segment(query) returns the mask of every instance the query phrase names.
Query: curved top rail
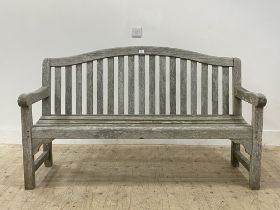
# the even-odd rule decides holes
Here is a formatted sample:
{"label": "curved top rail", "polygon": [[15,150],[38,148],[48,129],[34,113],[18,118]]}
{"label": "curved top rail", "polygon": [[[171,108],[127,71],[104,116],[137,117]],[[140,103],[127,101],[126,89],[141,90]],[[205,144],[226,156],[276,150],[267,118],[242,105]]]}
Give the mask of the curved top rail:
{"label": "curved top rail", "polygon": [[190,51],[180,49],[165,47],[143,46],[131,46],[129,47],[122,47],[107,49],[99,50],[87,53],[74,56],[58,58],[49,58],[50,66],[62,66],[73,65],[83,63],[94,60],[117,56],[140,55],[146,55],[167,56],[181,58],[199,62],[211,65],[224,66],[229,66],[229,67],[233,66],[233,58],[212,56]]}

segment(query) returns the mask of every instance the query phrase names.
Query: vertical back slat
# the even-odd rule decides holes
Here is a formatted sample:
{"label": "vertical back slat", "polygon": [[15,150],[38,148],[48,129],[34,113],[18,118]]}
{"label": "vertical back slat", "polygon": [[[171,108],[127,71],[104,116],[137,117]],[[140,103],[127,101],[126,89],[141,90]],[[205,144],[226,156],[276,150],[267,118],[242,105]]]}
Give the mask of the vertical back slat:
{"label": "vertical back slat", "polygon": [[124,114],[124,58],[123,56],[119,56],[118,59],[118,114]]}
{"label": "vertical back slat", "polygon": [[134,94],[135,90],[134,85],[135,80],[134,79],[134,55],[129,55],[131,56],[128,56],[128,88],[128,114],[134,114],[134,99],[135,101]]}
{"label": "vertical back slat", "polygon": [[174,57],[170,57],[170,114],[176,115],[176,58]]}
{"label": "vertical back slat", "polygon": [[108,114],[114,114],[114,59],[115,58],[112,57],[108,58]]}
{"label": "vertical back slat", "polygon": [[150,57],[149,55],[149,113],[151,114],[155,114],[155,56],[151,55]]}
{"label": "vertical back slat", "polygon": [[87,114],[93,114],[93,62],[91,61],[89,62],[87,62]]}
{"label": "vertical back slat", "polygon": [[77,64],[76,67],[76,114],[82,114],[82,64]]}
{"label": "vertical back slat", "polygon": [[191,61],[191,113],[192,115],[196,115],[197,113],[197,62],[193,61]]}
{"label": "vertical back slat", "polygon": [[223,114],[229,114],[229,67],[223,67],[222,70],[223,74],[222,72],[222,93],[223,97],[222,101],[223,107]]}
{"label": "vertical back slat", "polygon": [[65,69],[65,94],[66,92],[65,101],[65,111],[66,115],[71,115],[72,113],[72,66],[66,66]]}
{"label": "vertical back slat", "polygon": [[[240,59],[236,58],[234,58],[234,65],[232,69],[232,92],[233,90],[232,95],[234,96],[234,93],[235,87],[240,87],[241,85],[241,63]],[[242,113],[242,103],[240,99],[236,97],[234,97],[233,98],[233,114],[236,115],[241,115]]]}
{"label": "vertical back slat", "polygon": [[103,114],[103,59],[99,59],[98,61],[97,59],[97,114]]}
{"label": "vertical back slat", "polygon": [[180,113],[183,115],[187,114],[187,60],[183,59],[180,59],[180,96]]}
{"label": "vertical back slat", "polygon": [[218,66],[212,66],[212,114],[214,115],[218,115]]}
{"label": "vertical back slat", "polygon": [[164,56],[160,56],[160,78],[159,85],[160,103],[160,114],[165,114],[166,112],[166,57]]}
{"label": "vertical back slat", "polygon": [[139,55],[139,114],[145,114],[145,55]]}
{"label": "vertical back slat", "polygon": [[202,64],[201,79],[201,114],[204,115],[208,115],[208,65],[206,64]]}
{"label": "vertical back slat", "polygon": [[44,59],[42,66],[42,86],[48,87],[49,97],[46,98],[42,100],[42,115],[51,115],[51,69],[49,59]]}
{"label": "vertical back slat", "polygon": [[61,67],[55,67],[55,114],[57,115],[61,115]]}

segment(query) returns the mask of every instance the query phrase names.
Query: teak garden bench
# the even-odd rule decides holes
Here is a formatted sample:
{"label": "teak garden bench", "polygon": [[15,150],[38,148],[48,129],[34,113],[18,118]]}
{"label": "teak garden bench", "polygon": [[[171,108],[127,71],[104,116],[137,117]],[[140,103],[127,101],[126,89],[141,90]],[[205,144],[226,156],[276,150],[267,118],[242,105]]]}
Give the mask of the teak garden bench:
{"label": "teak garden bench", "polygon": [[[231,163],[233,167],[238,167],[240,162],[249,172],[249,185],[251,189],[260,189],[262,141],[263,108],[266,104],[266,99],[264,95],[248,91],[241,86],[241,63],[239,58],[216,57],[178,49],[161,47],[133,47],[107,49],[70,57],[60,58],[48,58],[43,61],[42,87],[32,93],[19,95],[18,103],[21,108],[24,175],[25,189],[35,189],[35,171],[44,163],[46,167],[51,167],[53,163],[52,152],[52,142],[55,138],[62,139],[231,139]],[[42,116],[37,123],[33,125],[32,116],[32,104],[42,99]],[[242,117],[242,100],[252,104],[252,121],[249,125]],[[248,160],[240,151],[240,144],[244,146],[246,152],[251,156]],[[43,144],[43,153],[34,161],[34,156]]]}

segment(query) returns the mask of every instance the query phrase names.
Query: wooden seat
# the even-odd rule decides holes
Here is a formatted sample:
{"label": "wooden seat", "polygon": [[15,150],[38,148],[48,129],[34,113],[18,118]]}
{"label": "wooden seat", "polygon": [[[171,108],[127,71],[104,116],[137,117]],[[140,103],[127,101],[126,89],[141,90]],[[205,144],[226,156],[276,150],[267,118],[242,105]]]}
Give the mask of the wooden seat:
{"label": "wooden seat", "polygon": [[82,139],[91,138],[102,139],[106,138],[121,139],[168,139],[173,138],[171,139],[219,138],[237,138],[248,139],[252,138],[252,129],[250,125],[246,123],[244,119],[240,116],[213,116],[209,117],[201,116],[158,116],[144,115],[140,116],[130,115],[123,116],[113,115],[108,116],[104,115],[101,116],[43,116],[34,126],[32,130],[33,138],[57,138],[62,139],[69,138],[73,139],[75,138]]}
{"label": "wooden seat", "polygon": [[[248,91],[241,86],[241,61],[237,58],[211,56],[186,50],[164,47],[142,46],[133,46],[131,47],[115,48],[96,51],[75,56],[60,58],[47,58],[43,60],[42,87],[32,93],[19,95],[18,103],[21,108],[23,156],[25,189],[35,189],[35,171],[44,163],[46,167],[51,167],[53,163],[52,152],[52,140],[57,139],[129,139],[170,139],[171,144],[173,139],[231,139],[231,163],[233,167],[238,167],[240,162],[249,172],[249,185],[251,189],[260,189],[260,172],[262,136],[263,108],[266,104],[266,99],[264,95]],[[252,120],[249,125],[242,117],[242,100],[252,104]],[[42,100],[42,116],[37,123],[33,125],[32,112],[32,104]],[[240,152],[240,145],[243,145],[250,157],[249,159]],[[34,155],[38,152],[41,145],[43,145],[43,152],[36,160]]]}

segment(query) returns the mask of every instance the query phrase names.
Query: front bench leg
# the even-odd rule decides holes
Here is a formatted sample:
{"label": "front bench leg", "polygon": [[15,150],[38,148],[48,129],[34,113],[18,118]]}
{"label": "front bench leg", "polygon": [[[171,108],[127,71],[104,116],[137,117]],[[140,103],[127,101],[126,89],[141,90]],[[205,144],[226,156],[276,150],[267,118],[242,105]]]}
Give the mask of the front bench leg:
{"label": "front bench leg", "polygon": [[21,110],[22,130],[22,138],[23,156],[24,176],[25,190],[30,190],[35,188],[35,168],[34,157],[32,149],[32,142],[31,129],[33,124],[32,119],[32,111],[31,107],[27,106],[29,107],[22,107]]}
{"label": "front bench leg", "polygon": [[252,145],[252,151],[250,157],[249,179],[249,187],[254,190],[256,190],[260,189],[260,185],[261,167],[262,144],[262,139],[263,119],[263,107],[261,107],[253,106],[252,111],[252,126],[253,130]]}

